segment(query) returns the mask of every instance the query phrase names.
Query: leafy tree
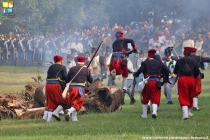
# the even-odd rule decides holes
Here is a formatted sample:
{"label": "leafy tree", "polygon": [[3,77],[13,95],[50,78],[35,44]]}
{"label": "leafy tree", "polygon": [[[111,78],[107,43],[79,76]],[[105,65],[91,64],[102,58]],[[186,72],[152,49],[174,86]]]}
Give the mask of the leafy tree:
{"label": "leafy tree", "polygon": [[[14,0],[15,5],[14,9],[15,17],[10,19],[0,17],[0,27],[1,33],[7,33],[10,31],[16,32],[14,31],[22,32],[23,29],[27,29],[34,34],[45,34],[48,32],[62,29],[66,31],[76,28],[89,28],[95,25],[102,25],[106,23],[113,25],[114,23],[118,23],[121,25],[128,25],[132,22],[140,22],[144,21],[153,20],[156,24],[160,24],[162,19],[169,19],[174,21],[174,24],[178,20],[190,19],[195,20],[195,27],[198,27],[199,21],[198,19],[202,16],[203,17],[209,16],[210,10],[208,7],[210,4],[210,0],[204,0],[200,1],[196,0],[154,0]],[[0,0],[1,2],[5,0]],[[2,6],[0,10],[2,11]]]}

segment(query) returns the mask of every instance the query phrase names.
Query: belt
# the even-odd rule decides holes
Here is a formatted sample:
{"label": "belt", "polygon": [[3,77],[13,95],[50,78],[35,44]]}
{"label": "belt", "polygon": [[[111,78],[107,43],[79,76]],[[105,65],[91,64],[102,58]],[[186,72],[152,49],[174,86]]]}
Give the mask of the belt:
{"label": "belt", "polygon": [[124,52],[114,52],[112,56],[113,57],[125,57],[126,56]]}
{"label": "belt", "polygon": [[74,86],[70,85],[70,89],[71,87],[74,88],[78,88],[78,92],[81,97],[84,97],[83,90],[84,88],[80,86]]}
{"label": "belt", "polygon": [[125,54],[125,52],[113,52],[113,54]]}
{"label": "belt", "polygon": [[59,84],[61,83],[57,80],[47,80],[47,84]]}
{"label": "belt", "polygon": [[85,83],[75,83],[73,82],[69,85],[72,86],[85,86]]}
{"label": "belt", "polygon": [[149,80],[161,81],[159,80],[161,79],[154,77],[150,77]]}

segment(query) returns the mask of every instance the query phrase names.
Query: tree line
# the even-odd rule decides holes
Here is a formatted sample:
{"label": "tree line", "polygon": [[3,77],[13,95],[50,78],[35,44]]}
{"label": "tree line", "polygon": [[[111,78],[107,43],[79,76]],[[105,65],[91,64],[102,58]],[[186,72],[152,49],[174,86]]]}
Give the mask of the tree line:
{"label": "tree line", "polygon": [[[203,15],[204,17],[209,16],[210,10],[208,7],[210,4],[210,0],[203,0],[201,1],[195,0],[132,0],[14,0],[14,8],[15,18],[0,18],[0,27],[1,33],[7,33],[12,30],[13,31],[22,31],[23,29],[27,29],[35,33],[42,33],[48,31],[53,31],[61,27],[64,30],[68,30],[78,28],[89,28],[95,25],[99,26],[100,25],[108,24],[113,25],[114,23],[118,23],[121,25],[129,25],[133,22],[152,21],[156,24],[160,24],[163,19],[167,19],[172,21],[174,23],[178,22],[184,19],[189,19],[196,20]],[[0,0],[2,2],[6,0]]]}

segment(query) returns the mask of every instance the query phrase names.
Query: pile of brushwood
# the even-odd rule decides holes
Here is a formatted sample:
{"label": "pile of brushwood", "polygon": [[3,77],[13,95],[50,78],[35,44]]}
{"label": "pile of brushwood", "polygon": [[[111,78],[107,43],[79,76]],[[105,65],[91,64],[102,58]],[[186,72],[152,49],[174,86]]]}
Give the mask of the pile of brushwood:
{"label": "pile of brushwood", "polygon": [[[44,104],[40,106],[37,109],[36,104],[38,104],[34,101],[35,93],[38,92],[42,87],[42,90],[44,86],[39,84],[29,83],[25,86],[25,88],[21,93],[11,94],[1,94],[0,97],[0,119],[13,118],[25,119],[26,118],[34,118],[42,116],[44,109],[45,109]],[[45,100],[43,95],[42,94],[43,100]]]}
{"label": "pile of brushwood", "polygon": [[[28,83],[25,87],[25,89],[21,92],[23,93],[11,94],[4,94],[0,95],[0,119],[11,118],[16,118],[20,119],[37,118],[41,117],[45,108],[46,102],[46,97],[44,97],[43,90],[44,86],[45,85],[41,84]],[[83,106],[79,112],[82,114],[90,112],[98,112],[102,113],[107,112],[112,112],[117,110],[120,106],[121,101],[124,95],[123,91],[117,87],[115,86],[111,86],[103,87],[103,86],[102,82],[98,79],[97,78],[94,82],[86,87],[85,102]]]}

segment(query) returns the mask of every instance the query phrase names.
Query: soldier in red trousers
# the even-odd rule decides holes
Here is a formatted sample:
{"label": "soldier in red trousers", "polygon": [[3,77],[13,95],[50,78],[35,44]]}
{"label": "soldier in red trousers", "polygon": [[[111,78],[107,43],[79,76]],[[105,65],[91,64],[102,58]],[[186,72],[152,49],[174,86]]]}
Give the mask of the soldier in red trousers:
{"label": "soldier in red trousers", "polygon": [[197,64],[197,62],[190,58],[190,56],[192,49],[191,47],[185,47],[184,50],[184,58],[178,59],[174,69],[174,74],[177,74],[178,78],[178,93],[179,97],[178,97],[181,108],[182,106],[183,115],[182,120],[183,118],[185,120],[194,115],[191,113],[191,109],[193,105],[193,98],[195,94],[195,90],[196,86],[195,80],[200,73],[199,67]]}
{"label": "soldier in red trousers", "polygon": [[84,91],[85,83],[87,82],[92,83],[93,81],[90,70],[85,66],[86,58],[82,56],[77,56],[77,65],[70,68],[68,74],[67,78],[67,82],[70,82],[69,93],[66,97],[66,99],[71,108],[66,110],[67,113],[66,113],[65,117],[66,121],[69,121],[69,118],[72,113],[72,121],[78,121],[77,116],[77,111],[79,111],[83,105],[84,103],[85,89]]}
{"label": "soldier in red trousers", "polygon": [[[198,102],[198,96],[202,91],[201,79],[205,78],[204,77],[204,74],[203,73],[199,73],[201,74],[197,76],[196,80],[196,84],[195,95],[193,99],[193,110],[195,111],[199,111]],[[208,63],[210,62],[210,58],[208,57],[204,57],[197,55],[196,56],[197,49],[195,48],[191,48],[191,53],[190,58],[194,60],[194,62],[195,60],[201,70],[204,70],[204,64],[202,63],[206,62]]]}
{"label": "soldier in red trousers", "polygon": [[142,103],[143,111],[142,118],[147,118],[147,114],[148,102],[151,101],[152,105],[153,112],[152,114],[152,118],[156,119],[157,117],[157,110],[160,103],[161,91],[161,85],[162,85],[160,81],[161,77],[161,74],[165,73],[164,74],[165,78],[164,81],[165,83],[168,82],[169,75],[169,71],[167,67],[161,61],[157,59],[154,59],[154,56],[156,52],[156,50],[152,49],[148,51],[148,58],[143,62],[142,63],[140,68],[134,74],[135,77],[138,77],[140,73],[143,73],[145,79],[149,77],[148,83],[145,86],[141,94],[142,94],[142,98],[143,97],[141,101]]}
{"label": "soldier in red trousers", "polygon": [[43,119],[47,121],[47,122],[51,122],[51,120],[52,116],[56,118],[59,122],[60,120],[58,113],[64,108],[60,105],[64,105],[67,104],[66,99],[65,101],[62,97],[62,93],[65,87],[67,78],[67,70],[65,66],[63,64],[63,57],[58,55],[57,55],[53,57],[54,61],[54,64],[50,66],[47,72],[46,86],[46,90],[47,104],[47,110],[44,111],[44,114]]}
{"label": "soldier in red trousers", "polygon": [[[111,77],[112,75],[113,80],[115,79],[115,75],[122,75],[123,79],[123,89],[126,94],[127,91],[127,83],[128,71],[127,62],[127,58],[131,52],[137,52],[136,46],[133,40],[131,39],[124,38],[124,35],[122,31],[117,31],[115,34],[116,39],[112,45],[113,51],[112,57],[109,69],[110,71]],[[133,49],[129,51],[128,46],[129,42],[130,43]]]}

